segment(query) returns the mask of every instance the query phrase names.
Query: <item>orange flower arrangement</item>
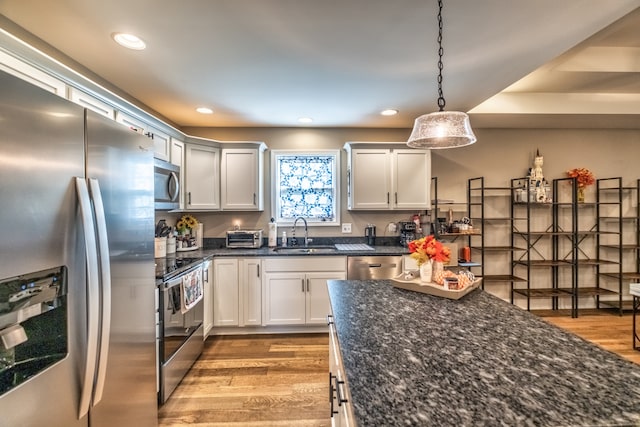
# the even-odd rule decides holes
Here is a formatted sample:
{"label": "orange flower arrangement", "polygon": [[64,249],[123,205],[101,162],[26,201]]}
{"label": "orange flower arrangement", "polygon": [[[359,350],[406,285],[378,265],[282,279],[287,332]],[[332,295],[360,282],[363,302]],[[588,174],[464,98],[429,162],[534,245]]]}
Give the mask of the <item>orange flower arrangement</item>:
{"label": "orange flower arrangement", "polygon": [[442,244],[442,242],[436,240],[433,234],[419,239],[411,241],[408,246],[410,253],[411,251],[410,257],[416,260],[418,265],[421,265],[429,260],[439,261],[445,263],[449,262],[450,258],[450,249]]}
{"label": "orange flower arrangement", "polygon": [[568,176],[572,178],[576,178],[577,183],[579,187],[583,188],[587,186],[595,184],[595,179],[592,172],[585,168],[575,168],[567,171]]}

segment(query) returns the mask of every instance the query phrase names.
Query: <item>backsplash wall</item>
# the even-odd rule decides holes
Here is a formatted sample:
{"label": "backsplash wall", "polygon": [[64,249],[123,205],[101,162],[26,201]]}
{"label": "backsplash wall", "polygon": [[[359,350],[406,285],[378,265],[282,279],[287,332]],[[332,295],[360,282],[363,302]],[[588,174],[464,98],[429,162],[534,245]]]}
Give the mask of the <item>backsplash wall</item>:
{"label": "backsplash wall", "polygon": [[[508,185],[510,179],[526,175],[537,150],[544,156],[543,171],[547,179],[565,177],[567,170],[576,167],[585,167],[591,170],[597,178],[623,176],[625,183],[630,184],[640,177],[640,169],[635,165],[640,157],[640,130],[574,129],[474,129],[479,141],[472,146],[447,150],[433,150],[432,155],[432,176],[438,177],[438,198],[465,202],[467,178],[484,176],[488,185],[501,186]],[[405,141],[411,131],[406,129],[332,129],[288,128],[186,128],[185,132],[191,135],[223,141],[264,141],[270,149],[341,149],[346,141]],[[346,156],[341,152],[341,223],[352,223],[352,234],[342,234],[340,228],[327,226],[310,227],[309,236],[364,237],[364,228],[369,223],[376,224],[378,236],[393,236],[387,227],[390,222],[408,221],[415,212],[379,212],[347,211],[346,206]],[[236,224],[243,228],[266,228],[270,218],[270,158],[268,149],[265,158],[265,212],[193,212],[194,216],[204,224],[204,238],[224,237],[225,232]],[[180,214],[156,213],[156,218],[167,218],[171,224]],[[464,216],[464,205],[455,207],[454,218]],[[587,189],[587,199],[594,197],[594,189]]]}

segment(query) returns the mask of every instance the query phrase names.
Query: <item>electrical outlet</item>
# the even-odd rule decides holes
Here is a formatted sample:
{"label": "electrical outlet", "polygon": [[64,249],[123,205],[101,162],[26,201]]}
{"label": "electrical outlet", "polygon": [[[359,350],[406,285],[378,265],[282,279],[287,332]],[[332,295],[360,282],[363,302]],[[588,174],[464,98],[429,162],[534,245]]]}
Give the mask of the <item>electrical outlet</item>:
{"label": "electrical outlet", "polygon": [[351,229],[352,224],[350,223],[343,223],[342,226],[342,233],[351,233],[352,231],[352,227]]}

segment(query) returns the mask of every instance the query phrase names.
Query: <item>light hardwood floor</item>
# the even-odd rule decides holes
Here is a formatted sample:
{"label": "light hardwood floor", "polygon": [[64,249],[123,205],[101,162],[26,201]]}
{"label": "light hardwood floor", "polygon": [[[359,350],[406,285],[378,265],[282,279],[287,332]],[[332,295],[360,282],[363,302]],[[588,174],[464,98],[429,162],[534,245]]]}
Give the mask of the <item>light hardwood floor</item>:
{"label": "light hardwood floor", "polygon": [[168,401],[159,410],[159,427],[188,425],[203,426],[270,426],[313,427],[330,426],[328,393],[329,351],[328,334],[299,334],[287,335],[218,336],[208,338],[202,355]]}
{"label": "light hardwood floor", "polygon": [[[328,397],[328,334],[309,334],[305,335],[267,335],[210,337],[206,342],[203,354],[168,401],[159,411],[159,427],[188,425],[218,427],[222,426],[249,427],[285,426],[298,427],[321,427],[330,425]],[[640,365],[640,352],[632,349],[632,322],[631,315],[620,316],[602,311],[595,311],[573,319],[569,315],[553,313],[537,313],[546,320]]]}

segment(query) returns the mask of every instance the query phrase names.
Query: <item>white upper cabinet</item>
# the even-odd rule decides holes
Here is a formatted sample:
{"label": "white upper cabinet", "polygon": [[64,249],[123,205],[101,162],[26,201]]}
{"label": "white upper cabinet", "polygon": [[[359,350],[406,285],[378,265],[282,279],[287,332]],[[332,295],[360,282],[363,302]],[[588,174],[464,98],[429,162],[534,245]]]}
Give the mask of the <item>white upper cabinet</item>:
{"label": "white upper cabinet", "polygon": [[254,211],[262,211],[264,207],[264,152],[267,146],[260,142],[256,147],[238,148],[222,148],[221,153],[221,210]]}
{"label": "white upper cabinet", "polygon": [[126,126],[131,130],[142,135],[145,135],[148,125],[143,122],[120,111],[116,111],[116,120],[117,122]]}
{"label": "white upper cabinet", "polygon": [[390,150],[386,149],[353,149],[348,160],[349,164],[348,168],[347,177],[349,187],[348,191],[349,209],[368,209],[383,210],[391,208],[391,195],[392,189],[391,185],[390,162]]}
{"label": "white upper cabinet", "polygon": [[67,98],[67,87],[64,82],[6,53],[0,51],[0,69],[41,88],[64,98]]}
{"label": "white upper cabinet", "polygon": [[115,114],[116,110],[110,105],[81,90],[74,87],[69,87],[69,99],[73,102],[97,113],[112,120],[115,120]]}
{"label": "white upper cabinet", "polygon": [[169,135],[156,129],[149,127],[145,135],[153,140],[154,152],[154,157],[166,161],[170,161],[171,149],[171,139]]}
{"label": "white upper cabinet", "polygon": [[170,161],[171,157],[171,138],[165,133],[156,129],[144,122],[126,114],[120,111],[115,111],[115,120],[120,123],[126,126],[131,130],[135,132],[146,136],[153,141],[154,153],[154,157],[166,161]]}
{"label": "white upper cabinet", "polygon": [[183,167],[185,163],[185,143],[182,141],[175,138],[171,138],[171,149],[170,162],[175,165],[180,167],[179,178],[180,185],[179,196],[179,209],[185,209],[185,193],[184,189],[185,177],[185,168]]}
{"label": "white upper cabinet", "polygon": [[348,210],[424,210],[430,208],[431,159],[429,150],[420,150],[405,148],[406,144],[392,143],[347,143],[344,147],[348,154],[347,165]]}
{"label": "white upper cabinet", "polygon": [[406,149],[394,149],[392,153],[392,181],[394,189],[393,207],[396,209],[426,209],[430,208],[431,166],[431,158],[429,150],[417,150],[408,148]]}
{"label": "white upper cabinet", "polygon": [[220,192],[219,185],[220,173],[219,169],[220,165],[220,152],[219,148],[205,145],[187,143],[185,146],[185,162],[184,166],[185,172],[184,190],[185,198],[185,208],[188,210],[218,210],[220,207]]}

